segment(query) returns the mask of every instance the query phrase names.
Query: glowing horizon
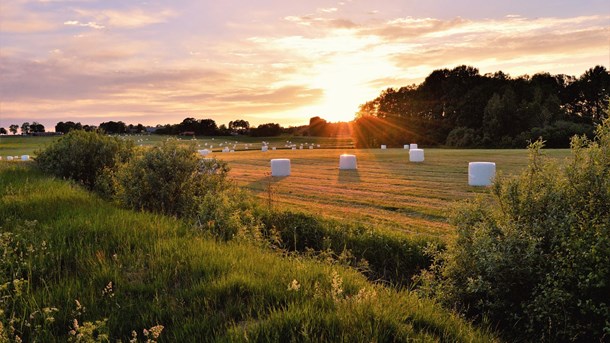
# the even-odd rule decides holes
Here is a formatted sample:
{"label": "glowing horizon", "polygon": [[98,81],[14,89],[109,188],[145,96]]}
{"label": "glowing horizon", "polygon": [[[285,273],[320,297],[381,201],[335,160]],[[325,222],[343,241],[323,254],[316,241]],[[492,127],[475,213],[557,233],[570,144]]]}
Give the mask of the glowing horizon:
{"label": "glowing horizon", "polygon": [[59,121],[72,121],[95,125],[111,120],[148,125],[176,123],[187,117],[212,118],[220,125],[236,119],[248,120],[253,125],[275,122],[284,126],[307,124],[310,117],[319,116],[331,122],[351,120],[360,105],[375,98],[383,89],[419,83],[434,69],[449,68],[464,64],[478,68],[482,74],[501,70],[513,76],[543,72],[579,76],[592,66],[609,64],[608,29],[610,14],[604,1],[588,0],[577,4],[567,1],[517,1],[492,6],[482,0],[422,2],[387,0],[370,3],[355,0],[335,1],[316,0],[298,4],[274,0],[252,2],[170,1],[162,0],[131,5],[120,1],[72,0],[17,0],[0,4],[0,34],[2,39],[0,73],[0,127],[38,120],[50,130]]}

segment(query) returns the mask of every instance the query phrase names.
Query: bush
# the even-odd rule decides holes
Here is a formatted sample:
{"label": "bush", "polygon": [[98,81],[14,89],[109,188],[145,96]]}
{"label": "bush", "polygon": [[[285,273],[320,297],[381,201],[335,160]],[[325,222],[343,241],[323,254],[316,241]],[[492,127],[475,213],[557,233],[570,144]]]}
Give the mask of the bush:
{"label": "bush", "polygon": [[610,119],[597,129],[597,141],[589,141],[586,137],[572,139],[572,155],[563,168],[545,159],[541,153],[542,141],[530,145],[531,158],[528,168],[517,178],[498,178],[492,189],[494,201],[483,199],[462,205],[452,217],[457,229],[458,237],[444,253],[439,254],[431,271],[423,274],[433,292],[451,306],[456,306],[471,317],[480,319],[484,317],[504,330],[506,337],[512,340],[541,341],[604,341],[610,334],[610,310],[609,306],[610,282]]}
{"label": "bush", "polygon": [[97,180],[104,170],[114,170],[118,164],[129,159],[132,153],[133,142],[121,140],[115,137],[110,137],[97,132],[87,132],[80,130],[74,130],[65,135],[42,151],[37,152],[36,162],[43,171],[64,178],[68,178],[81,183],[89,189],[93,189],[96,185]]}
{"label": "bush", "polygon": [[535,127],[528,131],[522,133],[517,136],[515,140],[517,144],[521,147],[525,146],[528,141],[534,141],[540,138],[545,139],[545,147],[556,148],[569,148],[571,138],[575,135],[585,135],[589,137],[593,137],[595,129],[593,125],[581,123],[577,123],[566,121],[557,121],[552,124],[541,127]]}
{"label": "bush", "polygon": [[198,158],[193,147],[180,145],[174,140],[168,140],[159,146],[140,151],[130,162],[122,165],[116,175],[117,191],[117,197],[121,203],[131,208],[184,217],[193,217],[197,207],[196,198],[216,189],[221,186],[228,170],[226,164],[220,162],[205,160]]}
{"label": "bush", "polygon": [[474,147],[480,145],[481,138],[474,129],[466,127],[457,127],[448,134],[446,141],[446,145],[454,147]]}
{"label": "bush", "polygon": [[418,239],[397,233],[385,232],[367,226],[342,223],[329,219],[325,219],[315,215],[289,211],[269,212],[264,221],[267,228],[272,228],[280,237],[282,248],[292,251],[305,252],[310,251],[329,254],[334,258],[353,266],[365,267],[364,271],[371,280],[380,280],[400,286],[410,284],[412,277],[431,264],[431,258],[424,252],[429,244],[437,245],[441,243],[424,239]]}

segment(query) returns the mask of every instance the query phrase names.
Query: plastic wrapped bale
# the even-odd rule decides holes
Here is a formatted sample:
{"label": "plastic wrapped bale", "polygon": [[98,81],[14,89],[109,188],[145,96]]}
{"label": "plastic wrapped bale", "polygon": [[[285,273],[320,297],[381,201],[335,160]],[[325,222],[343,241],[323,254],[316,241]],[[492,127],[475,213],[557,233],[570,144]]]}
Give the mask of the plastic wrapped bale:
{"label": "plastic wrapped bale", "polygon": [[261,151],[263,152],[267,152],[268,151],[268,147],[266,146],[262,146]]}
{"label": "plastic wrapped bale", "polygon": [[231,150],[227,147],[226,147],[224,148],[223,148],[222,152],[225,153],[229,152]]}
{"label": "plastic wrapped bale", "polygon": [[388,147],[385,145],[381,145],[381,149],[384,150]]}
{"label": "plastic wrapped bale", "polygon": [[7,156],[6,160],[8,161],[12,161],[13,160],[13,156]]}
{"label": "plastic wrapped bale", "polygon": [[203,156],[207,156],[210,152],[210,151],[206,149],[201,149],[203,150],[198,150],[198,153]]}
{"label": "plastic wrapped bale", "polygon": [[314,145],[310,145],[309,148],[310,150],[315,148],[312,146]]}
{"label": "plastic wrapped bale", "polygon": [[342,170],[353,170],[357,169],[357,160],[355,155],[347,154],[342,154],[341,156],[340,154],[339,169]]}
{"label": "plastic wrapped bale", "polygon": [[410,149],[409,158],[410,162],[423,162],[424,160],[424,150],[422,149]]}
{"label": "plastic wrapped bale", "polygon": [[30,158],[30,156],[28,155],[22,155],[21,158],[22,161],[28,161]]}
{"label": "plastic wrapped bale", "polygon": [[290,159],[272,159],[271,162],[271,175],[274,176],[289,176],[291,171],[290,163]]}
{"label": "plastic wrapped bale", "polygon": [[468,169],[468,181],[470,186],[487,186],[491,185],[495,176],[496,171],[496,167],[495,163],[491,162],[470,162]]}
{"label": "plastic wrapped bale", "polygon": [[292,146],[292,150],[296,150],[296,146]]}
{"label": "plastic wrapped bale", "polygon": [[410,149],[410,146],[407,144],[406,143],[403,147],[403,149],[408,150]]}
{"label": "plastic wrapped bale", "polygon": [[418,145],[414,143],[412,143],[409,145],[409,149],[418,149]]}
{"label": "plastic wrapped bale", "polygon": [[277,148],[276,147],[272,147],[272,150],[276,150]]}

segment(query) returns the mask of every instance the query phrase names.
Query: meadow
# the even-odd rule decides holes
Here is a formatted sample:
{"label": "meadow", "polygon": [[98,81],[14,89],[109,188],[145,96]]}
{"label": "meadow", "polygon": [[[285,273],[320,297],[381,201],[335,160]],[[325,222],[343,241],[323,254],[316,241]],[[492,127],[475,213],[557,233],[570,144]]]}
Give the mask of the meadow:
{"label": "meadow", "polygon": [[[409,234],[444,238],[452,235],[453,231],[447,220],[447,214],[454,202],[487,194],[487,188],[468,186],[468,162],[477,161],[496,162],[498,175],[513,175],[519,172],[528,164],[528,154],[526,149],[425,149],[425,161],[421,163],[410,163],[407,149],[353,149],[350,138],[291,137],[258,138],[237,136],[233,137],[209,137],[204,139],[178,138],[186,144],[194,144],[199,150],[213,145],[211,156],[228,162],[231,169],[229,175],[239,185],[253,191],[265,205],[271,200],[274,207],[319,214],[331,218],[354,223],[362,223]],[[31,154],[54,141],[58,137],[5,137],[0,139],[0,156]],[[291,177],[270,177],[270,162],[272,158],[291,158]],[[124,136],[143,146],[156,146],[169,137],[159,135]],[[340,153],[356,154],[358,161],[358,170],[338,170],[338,163]],[[549,149],[544,152],[549,157],[560,159],[569,156],[569,149]],[[279,150],[260,151],[263,140]],[[222,147],[236,145],[235,153],[221,153]],[[298,146],[296,151],[286,147],[288,141]],[[306,148],[313,143],[314,149]]]}
{"label": "meadow", "polygon": [[111,342],[119,341],[177,342],[356,341],[442,341],[487,342],[495,340],[494,336],[471,325],[430,300],[422,299],[410,292],[373,284],[353,269],[297,255],[284,255],[250,241],[236,240],[221,242],[189,227],[185,222],[171,217],[121,209],[72,183],[43,175],[29,162],[10,163],[2,161],[0,165],[0,245],[3,251],[0,274],[0,340],[40,342]]}
{"label": "meadow", "polygon": [[[499,175],[512,175],[518,173],[526,166],[528,159],[527,150],[475,150],[425,149],[425,161],[421,163],[409,163],[408,150],[398,149],[350,149],[305,149],[301,150],[280,150],[264,152],[214,153],[214,157],[227,161],[231,167],[230,175],[240,185],[254,191],[264,203],[271,197],[274,206],[320,214],[344,221],[370,224],[415,235],[446,237],[452,235],[453,231],[447,220],[447,213],[454,202],[488,194],[488,187],[468,187],[468,161],[495,161]],[[271,177],[269,160],[273,158],[291,158],[291,175],[287,177]],[[358,170],[338,170],[340,153],[356,154],[358,165]],[[570,150],[547,150],[548,157],[561,158],[568,156]]]}

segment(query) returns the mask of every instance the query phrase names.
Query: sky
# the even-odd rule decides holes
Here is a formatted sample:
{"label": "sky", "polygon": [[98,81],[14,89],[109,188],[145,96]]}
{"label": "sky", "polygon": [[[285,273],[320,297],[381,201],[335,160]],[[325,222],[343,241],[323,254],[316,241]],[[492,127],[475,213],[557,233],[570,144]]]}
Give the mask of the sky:
{"label": "sky", "polygon": [[374,99],[383,89],[418,84],[435,69],[467,65],[477,67],[482,74],[501,70],[513,76],[543,72],[579,76],[592,66],[603,65],[610,70],[610,3],[606,0],[521,0],[503,1],[481,0],[351,0],[333,1],[319,0],[297,1],[273,0],[155,0],[145,1],[109,0],[1,0],[0,5],[0,127],[36,121],[51,131],[58,121],[75,121],[92,125],[111,120],[148,125],[180,123],[186,117],[214,119],[218,125],[237,119],[247,120],[252,125],[273,122],[286,126],[307,124],[310,117],[319,116],[330,121],[351,120],[361,104]]}

